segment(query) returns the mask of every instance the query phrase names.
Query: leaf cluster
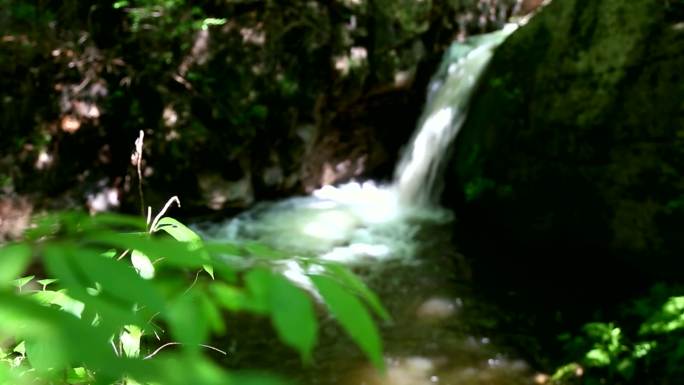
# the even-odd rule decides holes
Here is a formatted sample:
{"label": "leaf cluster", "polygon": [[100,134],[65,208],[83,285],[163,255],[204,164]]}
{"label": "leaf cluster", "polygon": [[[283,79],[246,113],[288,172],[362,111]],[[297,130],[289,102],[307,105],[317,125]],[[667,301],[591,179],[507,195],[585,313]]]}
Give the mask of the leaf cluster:
{"label": "leaf cluster", "polygon": [[594,322],[583,325],[581,334],[573,336],[565,335],[560,338],[565,342],[570,356],[577,361],[559,367],[552,378],[559,383],[574,383],[582,376],[584,384],[614,383],[618,384],[641,383],[647,378],[681,378],[684,374],[684,296],[679,295],[681,288],[656,285],[649,296],[637,300],[625,307],[615,322]]}
{"label": "leaf cluster", "polygon": [[[210,346],[211,337],[226,333],[226,319],[231,313],[245,312],[268,317],[282,342],[299,352],[305,364],[311,361],[318,336],[317,303],[309,291],[316,292],[330,312],[377,367],[382,367],[382,344],[371,312],[384,319],[390,318],[376,297],[355,275],[342,266],[307,259],[295,260],[304,270],[311,286],[310,291],[290,280],[280,268],[286,254],[258,244],[207,243],[189,228],[173,218],[164,217],[148,225],[138,218],[109,214],[94,216],[71,212],[42,217],[27,234],[26,241],[6,245],[0,249],[0,384],[44,383],[203,384],[277,384],[278,380],[265,376],[237,376],[210,361],[209,353],[222,352],[221,347]],[[26,270],[35,273],[25,277]]]}

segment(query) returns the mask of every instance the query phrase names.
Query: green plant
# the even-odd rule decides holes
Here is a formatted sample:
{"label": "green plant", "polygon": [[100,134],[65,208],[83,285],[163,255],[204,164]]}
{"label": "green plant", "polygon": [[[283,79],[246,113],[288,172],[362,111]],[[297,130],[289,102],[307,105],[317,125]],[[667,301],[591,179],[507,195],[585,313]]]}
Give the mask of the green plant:
{"label": "green plant", "polygon": [[211,26],[216,26],[225,24],[227,20],[223,18],[205,17],[201,7],[195,6],[190,7],[184,0],[166,0],[162,1],[156,0],[119,0],[112,4],[113,8],[125,10],[129,14],[132,24],[132,28],[135,33],[146,28],[148,29],[158,23],[166,25],[174,25],[174,17],[182,16],[183,23],[175,24],[174,32],[186,32],[199,29],[206,29]]}
{"label": "green plant", "polygon": [[619,315],[620,322],[594,322],[583,325],[582,334],[575,336],[566,335],[561,338],[566,341],[567,349],[577,361],[558,368],[552,379],[558,383],[564,383],[578,376],[584,376],[584,384],[617,383],[643,383],[643,377],[657,374],[662,378],[678,378],[684,375],[682,369],[684,362],[684,296],[673,294],[682,293],[680,289],[659,285],[654,287],[650,295],[633,302],[624,308]]}
{"label": "green plant", "polygon": [[[281,341],[299,352],[305,363],[310,361],[317,338],[318,324],[311,295],[283,275],[279,269],[286,254],[259,244],[206,243],[191,230],[173,218],[163,216],[164,209],[153,221],[149,214],[147,223],[137,218],[111,214],[93,216],[72,212],[43,216],[28,233],[25,241],[0,247],[0,384],[45,383],[70,384],[92,383],[101,384],[276,384],[279,380],[261,375],[238,376],[223,369],[209,360],[208,353],[222,350],[208,344],[212,335],[220,335],[226,331],[225,313],[240,311],[269,317]],[[308,258],[299,258],[294,261],[304,269],[329,310],[377,367],[382,367],[381,340],[368,308],[385,320],[389,317],[375,295],[345,267]],[[23,276],[28,269],[33,275]]]}

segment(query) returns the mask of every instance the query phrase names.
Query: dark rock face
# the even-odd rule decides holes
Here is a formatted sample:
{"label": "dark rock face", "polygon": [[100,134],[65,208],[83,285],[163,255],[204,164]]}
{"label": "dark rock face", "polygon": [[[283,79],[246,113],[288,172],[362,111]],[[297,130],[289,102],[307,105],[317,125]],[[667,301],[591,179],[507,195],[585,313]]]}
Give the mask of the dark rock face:
{"label": "dark rock face", "polygon": [[[459,208],[465,223],[471,223],[489,238],[511,247],[528,250],[559,270],[564,268],[561,264],[590,262],[581,267],[586,270],[599,260],[635,267],[653,266],[655,276],[681,276],[681,271],[673,268],[684,264],[684,73],[684,16],[682,2],[603,0],[555,0],[499,48],[472,104],[469,117],[455,145],[445,201]],[[570,259],[557,259],[560,254]]]}

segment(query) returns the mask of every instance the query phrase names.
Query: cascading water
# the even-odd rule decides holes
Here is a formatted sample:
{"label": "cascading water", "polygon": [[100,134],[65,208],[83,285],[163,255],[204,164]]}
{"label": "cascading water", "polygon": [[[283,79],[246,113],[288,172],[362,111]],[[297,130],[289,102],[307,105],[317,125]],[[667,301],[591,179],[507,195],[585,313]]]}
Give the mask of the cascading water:
{"label": "cascading water", "polygon": [[[440,176],[448,149],[465,119],[471,95],[494,50],[516,27],[508,26],[501,31],[472,38],[464,44],[454,44],[447,52],[439,70],[430,83],[427,104],[415,135],[397,168],[394,182],[388,186],[379,186],[370,182],[323,187],[307,197],[299,197],[273,203],[265,203],[221,225],[199,226],[199,230],[208,238],[235,241],[256,241],[287,252],[294,257],[281,265],[290,279],[307,288],[307,265],[298,261],[297,256],[316,256],[321,259],[348,264],[364,276],[371,287],[378,292],[394,319],[394,324],[383,328],[388,373],[384,378],[368,368],[363,357],[347,351],[341,353],[334,348],[346,340],[340,336],[320,349],[318,357],[334,365],[303,372],[298,364],[280,368],[291,376],[304,376],[303,383],[330,384],[406,385],[449,384],[531,384],[530,373],[525,363],[499,354],[487,337],[475,336],[465,331],[466,317],[460,314],[480,304],[468,299],[468,287],[457,285],[455,276],[466,275],[458,266],[449,235],[451,213],[435,204],[440,192]],[[251,362],[249,343],[257,343],[248,338],[236,351],[246,354],[244,361]],[[271,369],[281,363],[276,359],[266,364]]]}
{"label": "cascading water", "polygon": [[411,142],[410,146],[401,159],[395,172],[395,182],[400,202],[409,205],[427,205],[435,202],[441,193],[441,175],[449,146],[453,142],[466,118],[470,99],[480,77],[490,60],[496,47],[517,28],[517,24],[508,24],[502,30],[473,38],[463,44],[453,44],[447,52],[440,68],[430,83],[427,103],[418,128]]}
{"label": "cascading water", "polygon": [[372,182],[358,183],[354,182],[339,186],[325,186],[308,197],[301,197],[275,203],[262,204],[222,226],[212,228],[206,235],[223,239],[253,239],[288,251],[317,254],[322,258],[349,261],[353,258],[395,256],[411,248],[416,225],[408,218],[438,221],[450,218],[450,213],[434,204],[441,191],[440,175],[443,168],[449,146],[456,136],[465,119],[470,98],[495,49],[518,25],[508,24],[502,30],[470,38],[464,43],[454,43],[446,53],[439,69],[429,85],[427,102],[416,133],[396,168],[394,182],[388,186],[379,186]]}

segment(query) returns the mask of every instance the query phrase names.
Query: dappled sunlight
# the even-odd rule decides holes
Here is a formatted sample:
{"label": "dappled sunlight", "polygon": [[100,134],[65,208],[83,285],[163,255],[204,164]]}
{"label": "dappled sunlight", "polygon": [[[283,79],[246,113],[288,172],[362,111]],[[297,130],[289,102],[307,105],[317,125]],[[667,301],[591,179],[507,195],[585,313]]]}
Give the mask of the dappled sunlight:
{"label": "dappled sunlight", "polygon": [[397,71],[394,75],[394,86],[399,88],[401,87],[405,87],[410,86],[411,82],[412,82],[414,77],[414,73],[411,71]]}
{"label": "dappled sunlight", "polygon": [[243,40],[243,43],[247,43],[259,46],[263,46],[266,42],[266,33],[263,29],[263,25],[258,24],[253,27],[244,27],[240,29],[240,34]]}
{"label": "dappled sunlight", "polygon": [[361,46],[354,46],[349,49],[348,53],[340,56],[337,56],[333,59],[335,68],[343,76],[348,75],[350,71],[360,68],[367,64],[368,57],[368,53],[366,48]]}
{"label": "dappled sunlight", "polygon": [[364,222],[371,223],[383,223],[396,219],[400,213],[400,207],[397,200],[396,192],[390,188],[377,186],[375,183],[369,182],[360,183],[354,182],[336,186],[327,185],[311,193],[314,197],[343,205],[360,217]]}
{"label": "dappled sunlight", "polygon": [[185,56],[178,67],[176,80],[188,87],[190,85],[184,77],[185,77],[192,66],[205,64],[209,57],[209,53],[210,33],[208,29],[202,29],[197,31],[195,35],[194,42],[190,51]]}
{"label": "dappled sunlight", "polygon": [[[166,105],[162,113],[162,118],[165,126],[170,128],[176,126],[178,122],[179,117],[177,112],[172,105]],[[173,138],[169,138],[172,139],[176,139],[175,137]]]}
{"label": "dappled sunlight", "polygon": [[120,206],[119,192],[117,188],[109,187],[105,187],[94,192],[87,194],[86,198],[89,211],[92,214],[114,210]]}
{"label": "dappled sunlight", "polygon": [[327,161],[323,163],[322,171],[319,183],[322,186],[332,185],[351,176],[357,176],[362,174],[365,168],[366,156],[364,155],[357,159],[347,159],[334,165]]}
{"label": "dappled sunlight", "polygon": [[65,115],[67,116],[63,116],[60,122],[60,126],[62,130],[63,131],[69,133],[75,133],[81,126],[81,122],[76,117],[69,115]]}
{"label": "dappled sunlight", "polygon": [[0,242],[4,242],[19,239],[25,230],[29,227],[34,208],[32,204],[26,199],[7,195],[0,193]]}
{"label": "dappled sunlight", "polygon": [[38,153],[34,166],[36,170],[44,170],[50,168],[54,163],[54,157],[51,153],[44,149],[41,149]]}

